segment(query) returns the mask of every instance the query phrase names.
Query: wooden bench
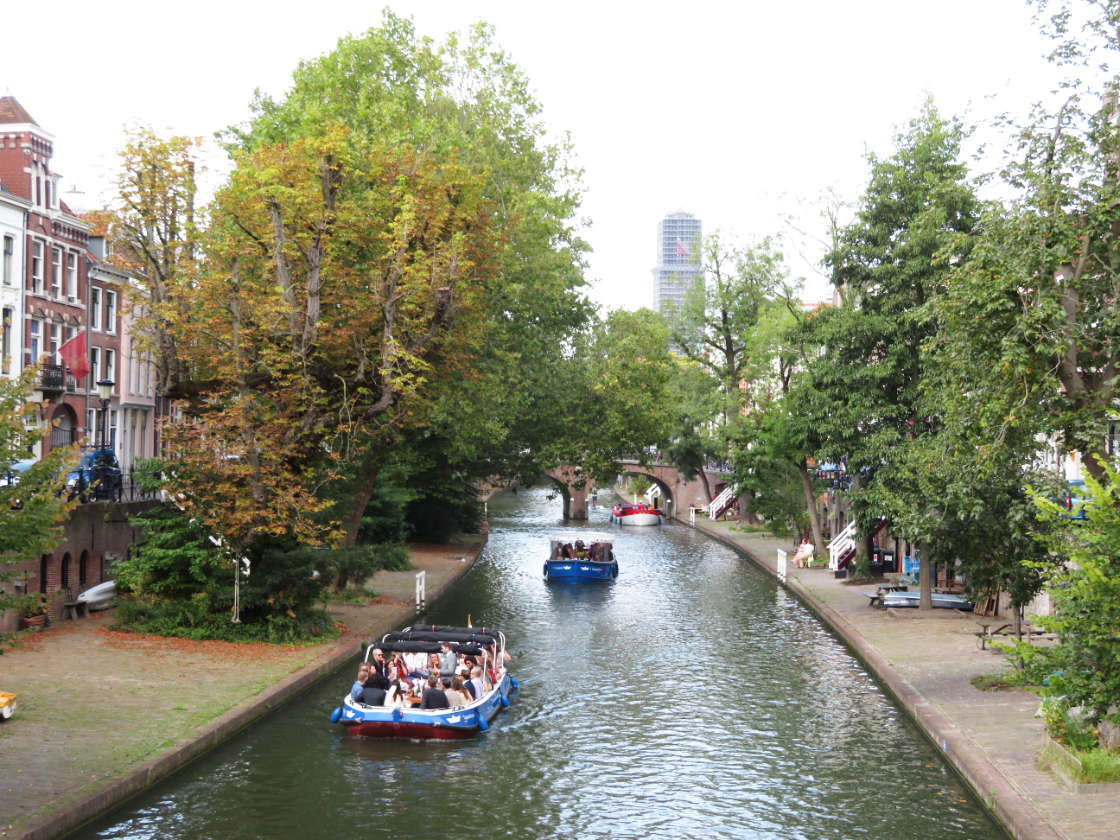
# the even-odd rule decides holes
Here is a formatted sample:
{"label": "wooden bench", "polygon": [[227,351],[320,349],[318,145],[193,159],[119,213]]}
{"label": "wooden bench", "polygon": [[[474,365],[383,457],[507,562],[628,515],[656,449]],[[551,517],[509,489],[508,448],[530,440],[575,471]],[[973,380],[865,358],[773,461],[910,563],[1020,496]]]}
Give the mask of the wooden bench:
{"label": "wooden bench", "polygon": [[83,601],[72,600],[64,602],[65,613],[64,618],[74,620],[87,615],[87,604]]}

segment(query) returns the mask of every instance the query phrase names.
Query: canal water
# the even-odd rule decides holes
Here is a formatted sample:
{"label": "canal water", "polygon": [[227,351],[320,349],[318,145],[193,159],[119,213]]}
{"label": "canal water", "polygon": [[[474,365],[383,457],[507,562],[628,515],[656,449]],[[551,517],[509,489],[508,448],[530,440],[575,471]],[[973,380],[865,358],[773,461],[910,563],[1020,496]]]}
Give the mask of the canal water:
{"label": "canal water", "polygon": [[[683,525],[624,529],[608,523],[608,510],[593,509],[589,528],[562,523],[560,500],[543,489],[501,494],[490,503],[490,541],[473,570],[427,616],[430,623],[493,625],[506,630],[520,691],[486,733],[468,741],[421,743],[351,739],[327,719],[353,680],[352,665],[125,807],[73,836],[84,838],[270,838],[623,838],[968,838],[1001,838],[1005,836],[859,662],[810,612],[749,562]],[[613,532],[621,571],[617,582],[581,585],[544,583],[541,573],[550,533],[562,532],[573,540],[591,529]]]}

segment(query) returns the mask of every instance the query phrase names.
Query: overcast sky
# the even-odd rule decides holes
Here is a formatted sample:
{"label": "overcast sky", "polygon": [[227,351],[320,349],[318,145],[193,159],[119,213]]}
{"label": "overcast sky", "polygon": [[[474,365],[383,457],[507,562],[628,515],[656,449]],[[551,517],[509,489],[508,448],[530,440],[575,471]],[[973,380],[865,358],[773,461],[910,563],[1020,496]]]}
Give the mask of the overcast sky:
{"label": "overcast sky", "polygon": [[[415,19],[418,30],[437,39],[481,19],[495,25],[497,41],[526,72],[554,132],[569,132],[585,174],[584,214],[589,220],[591,298],[609,307],[651,306],[656,224],[664,214],[684,210],[702,218],[705,234],[718,229],[742,242],[791,230],[786,218],[808,232],[820,231],[821,194],[830,189],[855,202],[867,181],[866,151],[889,155],[893,131],[913,116],[928,92],[943,113],[979,123],[1004,110],[1021,115],[1056,82],[1025,0],[943,0],[936,4],[894,0],[646,1],[396,0],[391,2],[198,0],[184,5],[125,0],[65,1],[44,6],[22,3],[4,11],[6,37],[0,51],[0,88],[17,99],[55,140],[54,169],[63,174],[62,197],[78,210],[105,203],[123,125],[140,122],[162,131],[208,136],[244,118],[255,87],[280,97],[299,61],[329,52],[340,37],[378,25],[384,5]],[[785,245],[792,274],[807,277],[807,299],[825,299],[829,286],[813,272],[820,250],[792,235]]]}

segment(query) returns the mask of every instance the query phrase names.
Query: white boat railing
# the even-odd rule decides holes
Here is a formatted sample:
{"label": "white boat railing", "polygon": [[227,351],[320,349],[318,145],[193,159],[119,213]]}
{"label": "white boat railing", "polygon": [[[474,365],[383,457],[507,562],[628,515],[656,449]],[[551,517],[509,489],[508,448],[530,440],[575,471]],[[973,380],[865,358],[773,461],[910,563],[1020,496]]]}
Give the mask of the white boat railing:
{"label": "white boat railing", "polygon": [[839,569],[843,559],[856,551],[855,537],[857,532],[856,522],[853,520],[829,543],[829,569],[835,571]]}
{"label": "white boat railing", "polygon": [[709,519],[714,520],[719,518],[734,502],[737,497],[736,489],[733,485],[729,485],[708,505],[708,513]]}

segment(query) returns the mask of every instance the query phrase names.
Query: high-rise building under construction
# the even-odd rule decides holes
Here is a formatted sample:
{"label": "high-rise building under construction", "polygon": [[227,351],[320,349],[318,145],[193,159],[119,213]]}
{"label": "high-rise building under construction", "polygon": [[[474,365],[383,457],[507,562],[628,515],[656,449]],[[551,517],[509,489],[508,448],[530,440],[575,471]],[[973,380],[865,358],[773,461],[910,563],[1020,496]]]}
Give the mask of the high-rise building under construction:
{"label": "high-rise building under construction", "polygon": [[687,292],[700,278],[701,221],[689,213],[677,212],[668,215],[659,222],[657,230],[657,263],[653,269],[653,309],[669,316],[679,311]]}

